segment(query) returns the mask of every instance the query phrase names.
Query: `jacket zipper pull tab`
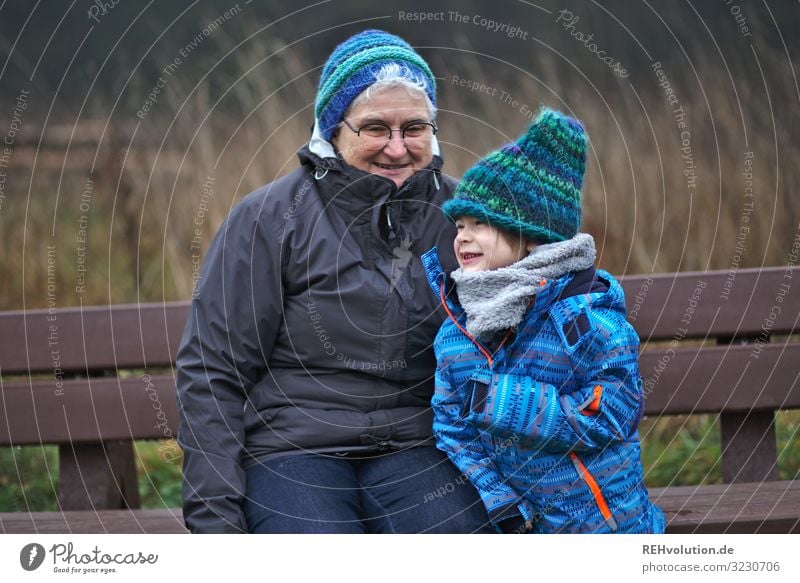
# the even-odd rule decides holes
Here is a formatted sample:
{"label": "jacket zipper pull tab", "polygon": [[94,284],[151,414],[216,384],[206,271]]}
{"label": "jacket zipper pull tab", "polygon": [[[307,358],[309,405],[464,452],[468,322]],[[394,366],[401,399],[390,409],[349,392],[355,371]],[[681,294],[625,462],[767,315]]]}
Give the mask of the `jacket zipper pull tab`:
{"label": "jacket zipper pull tab", "polygon": [[391,218],[390,207],[387,203],[385,206],[385,212],[388,230],[389,240],[395,239],[396,235],[393,224]]}

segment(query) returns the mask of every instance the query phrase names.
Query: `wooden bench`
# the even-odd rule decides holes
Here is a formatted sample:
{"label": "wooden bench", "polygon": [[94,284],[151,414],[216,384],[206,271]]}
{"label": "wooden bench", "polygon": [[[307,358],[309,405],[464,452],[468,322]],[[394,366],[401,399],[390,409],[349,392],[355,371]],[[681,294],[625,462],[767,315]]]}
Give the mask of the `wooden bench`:
{"label": "wooden bench", "polygon": [[0,532],[77,533],[100,532],[186,532],[180,509],[141,510],[132,440],[169,439],[175,436],[178,424],[173,365],[188,312],[188,301],[162,304],[124,305],[8,312],[0,314],[0,382],[2,386],[0,446],[58,444],[59,452],[58,512],[0,513]]}
{"label": "wooden bench", "polygon": [[[623,277],[630,319],[642,339],[641,365],[648,416],[720,413],[724,484],[652,488],[651,497],[667,514],[669,532],[800,532],[800,481],[778,481],[774,411],[800,407],[800,344],[788,336],[797,332],[800,313],[800,269],[769,268],[760,270],[668,274]],[[174,437],[178,424],[172,367],[188,311],[188,302],[170,303],[21,311],[0,313],[0,382],[2,386],[0,446],[54,444],[59,446],[58,512],[0,513],[0,531],[8,533],[185,532],[180,509],[140,510],[132,441]]]}
{"label": "wooden bench", "polygon": [[774,411],[800,408],[800,342],[789,336],[800,332],[800,269],[792,267],[654,275],[648,278],[628,277],[623,280],[630,319],[642,340],[640,367],[646,398],[646,414],[652,416],[709,413],[720,413],[723,484],[658,488],[651,489],[651,499],[666,511],[669,532],[736,533],[783,533],[800,531],[800,481],[778,481],[777,448],[774,420]]}

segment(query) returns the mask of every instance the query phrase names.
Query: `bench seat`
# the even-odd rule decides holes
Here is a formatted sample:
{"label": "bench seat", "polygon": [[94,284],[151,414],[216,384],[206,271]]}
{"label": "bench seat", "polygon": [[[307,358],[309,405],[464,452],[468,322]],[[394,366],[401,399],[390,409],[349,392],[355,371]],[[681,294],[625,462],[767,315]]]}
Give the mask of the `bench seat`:
{"label": "bench seat", "polygon": [[85,511],[41,512],[27,513],[23,512],[7,513],[0,513],[0,532],[7,534],[136,534],[148,533],[181,534],[189,533],[184,526],[181,508],[149,510],[133,509]]}
{"label": "bench seat", "polygon": [[[771,533],[800,533],[800,481],[777,481],[773,482],[727,484],[696,486],[679,486],[650,489],[651,499],[664,510],[668,523],[667,533],[740,534]],[[0,530],[5,533],[26,534],[52,533],[57,534],[82,533],[152,533],[175,534],[186,533],[180,508],[155,510],[113,510],[24,513],[0,513]]]}
{"label": "bench seat", "polygon": [[766,533],[800,533],[800,480],[749,483],[720,484],[697,486],[677,486],[649,489],[651,500],[664,510],[668,523],[667,533],[693,533],[716,534],[728,533],[743,534]]}

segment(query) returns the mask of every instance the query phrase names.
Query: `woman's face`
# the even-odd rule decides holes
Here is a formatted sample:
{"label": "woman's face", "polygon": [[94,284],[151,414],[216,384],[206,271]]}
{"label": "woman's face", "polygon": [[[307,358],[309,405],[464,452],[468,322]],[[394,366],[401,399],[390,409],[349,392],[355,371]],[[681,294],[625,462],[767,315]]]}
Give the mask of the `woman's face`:
{"label": "woman's face", "polygon": [[[391,140],[369,138],[364,131],[361,136],[343,123],[332,140],[345,162],[356,168],[391,179],[398,187],[416,172],[426,167],[432,161],[432,132],[421,139],[408,137],[404,140],[400,131],[392,132]],[[404,128],[415,122],[432,122],[424,96],[415,96],[402,87],[391,87],[374,92],[370,98],[352,107],[345,116],[344,120],[356,130],[372,123],[384,124],[392,129]]]}

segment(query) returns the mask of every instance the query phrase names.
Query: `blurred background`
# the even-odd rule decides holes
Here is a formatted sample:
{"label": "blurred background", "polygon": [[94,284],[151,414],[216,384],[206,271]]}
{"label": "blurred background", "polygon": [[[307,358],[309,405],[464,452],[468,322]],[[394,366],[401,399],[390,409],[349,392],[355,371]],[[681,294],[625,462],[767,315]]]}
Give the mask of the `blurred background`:
{"label": "blurred background", "polygon": [[[515,1],[246,1],[218,0],[139,2],[128,0],[56,2],[0,2],[0,310],[45,308],[51,286],[58,307],[190,299],[196,267],[229,209],[248,192],[296,168],[296,152],[309,138],[316,85],[323,64],[336,44],[364,28],[381,28],[404,37],[427,59],[439,82],[439,124],[447,174],[458,177],[481,156],[520,134],[542,103],[582,119],[592,140],[584,198],[584,229],[597,240],[600,266],[618,275],[785,265],[800,223],[799,175],[800,88],[797,77],[800,9],[796,1]],[[642,430],[648,485],[719,482],[719,432],[714,415],[644,421]],[[0,510],[54,510],[58,474],[55,447],[0,449]],[[157,454],[158,444],[137,444],[145,507],[180,506],[179,462],[168,463]],[[781,479],[793,479],[800,468],[800,418],[795,411],[776,415]]]}

